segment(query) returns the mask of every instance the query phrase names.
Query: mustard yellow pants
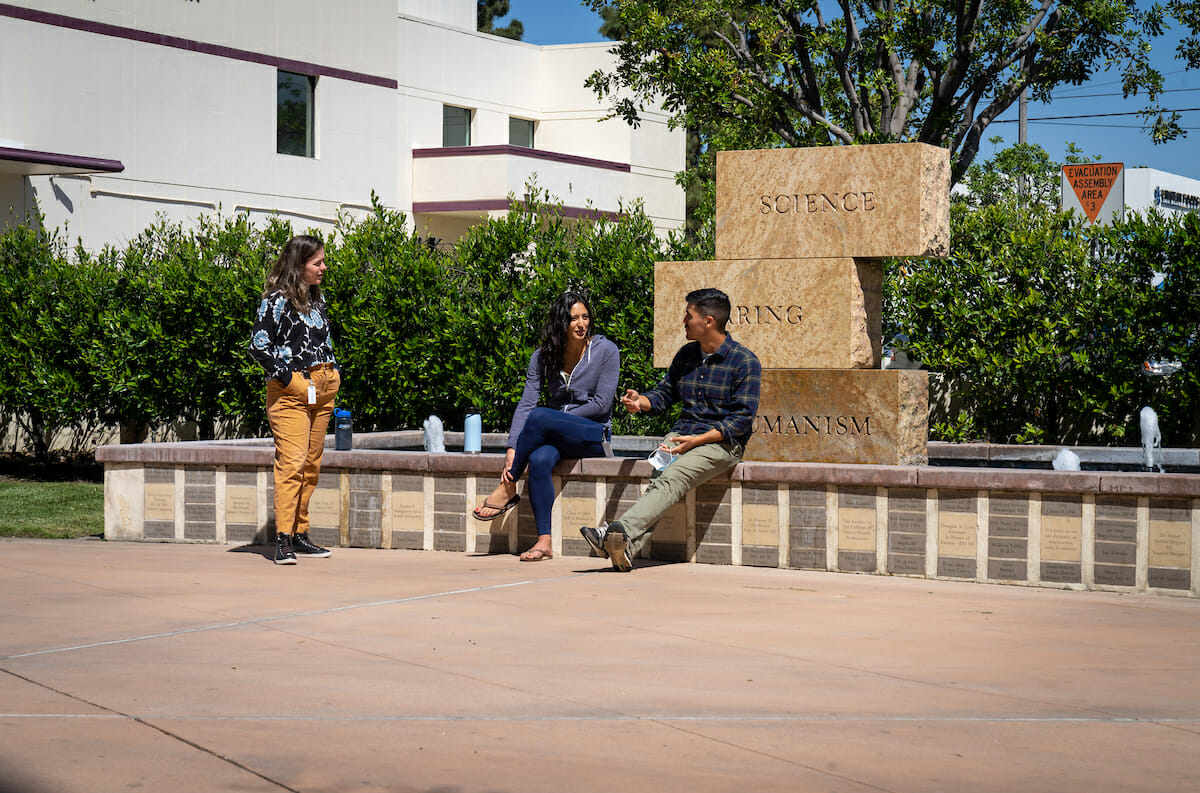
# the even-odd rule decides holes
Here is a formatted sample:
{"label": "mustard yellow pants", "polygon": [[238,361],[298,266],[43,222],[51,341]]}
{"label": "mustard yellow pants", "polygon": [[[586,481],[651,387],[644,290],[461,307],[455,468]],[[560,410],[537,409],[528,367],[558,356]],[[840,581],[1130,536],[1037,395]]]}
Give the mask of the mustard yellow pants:
{"label": "mustard yellow pants", "polygon": [[[267,383],[267,413],[275,445],[274,470],[274,499],[276,532],[282,534],[306,533],[309,529],[309,501],[318,482],[326,432],[340,385],[340,374],[331,365],[325,364],[303,373],[295,372],[286,387],[273,377]],[[310,380],[316,391],[316,404],[308,404],[308,389]]]}

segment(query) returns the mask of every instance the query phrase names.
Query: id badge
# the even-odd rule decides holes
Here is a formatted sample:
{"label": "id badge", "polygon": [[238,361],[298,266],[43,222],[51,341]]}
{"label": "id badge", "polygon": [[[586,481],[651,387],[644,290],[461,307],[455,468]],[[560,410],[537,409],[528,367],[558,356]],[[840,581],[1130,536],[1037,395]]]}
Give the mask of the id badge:
{"label": "id badge", "polygon": [[310,381],[307,390],[307,397],[309,405],[316,405],[316,389],[314,384]]}

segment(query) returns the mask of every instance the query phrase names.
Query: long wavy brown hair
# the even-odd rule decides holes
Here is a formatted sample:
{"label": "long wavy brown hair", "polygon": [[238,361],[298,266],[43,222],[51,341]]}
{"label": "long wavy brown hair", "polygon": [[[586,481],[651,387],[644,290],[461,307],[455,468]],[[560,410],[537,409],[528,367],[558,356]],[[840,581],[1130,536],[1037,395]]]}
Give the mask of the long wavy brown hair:
{"label": "long wavy brown hair", "polygon": [[321,302],[320,285],[307,286],[303,280],[304,264],[324,248],[322,240],[308,235],[296,235],[287,242],[267,278],[263,296],[277,290],[281,292],[298,312],[304,313]]}
{"label": "long wavy brown hair", "polygon": [[547,387],[552,378],[557,377],[562,365],[567,343],[568,331],[571,321],[571,310],[576,303],[583,304],[590,318],[588,332],[589,339],[597,332],[595,320],[588,298],[582,291],[568,290],[557,297],[548,309],[545,322],[541,330],[539,350],[543,384]]}

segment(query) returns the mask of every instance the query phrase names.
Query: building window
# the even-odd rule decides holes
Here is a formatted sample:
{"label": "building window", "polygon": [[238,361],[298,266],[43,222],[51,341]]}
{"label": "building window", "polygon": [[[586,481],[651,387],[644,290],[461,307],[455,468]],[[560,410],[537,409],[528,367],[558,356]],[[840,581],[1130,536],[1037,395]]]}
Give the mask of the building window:
{"label": "building window", "polygon": [[530,148],[534,148],[534,131],[535,123],[531,120],[510,117],[509,122],[509,141],[510,145]]}
{"label": "building window", "polygon": [[307,157],[315,157],[314,136],[314,104],[316,77],[278,70],[277,75],[277,153]]}
{"label": "building window", "polygon": [[443,147],[471,146],[470,132],[472,111],[470,109],[443,105]]}

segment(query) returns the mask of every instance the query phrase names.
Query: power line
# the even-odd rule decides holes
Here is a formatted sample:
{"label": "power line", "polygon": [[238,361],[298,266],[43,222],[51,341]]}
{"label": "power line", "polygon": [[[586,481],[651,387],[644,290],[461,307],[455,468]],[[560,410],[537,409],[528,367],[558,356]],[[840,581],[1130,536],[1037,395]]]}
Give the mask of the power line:
{"label": "power line", "polygon": [[[1028,122],[1094,118],[1141,115],[1141,112],[1118,112],[1116,113],[1110,113],[1088,114],[1031,118],[1027,119]],[[1160,114],[1200,111],[1200,108],[1182,108],[1178,109],[1164,109],[1157,111]],[[991,123],[1016,123],[1016,119],[997,119]]]}
{"label": "power line", "polygon": [[[1110,93],[1086,94],[1063,96],[1057,96],[1053,97],[1053,101],[1063,101],[1077,99],[1121,96],[1124,97],[1124,94],[1117,92]],[[1193,91],[1200,91],[1200,87],[1195,88],[1165,89],[1158,93],[1182,92]],[[1124,98],[1132,100],[1135,95],[1131,95]]]}
{"label": "power line", "polygon": [[[1085,90],[1103,86],[1124,83],[1123,78],[1099,82],[1088,81],[1088,84],[1065,88],[1057,88],[1055,92],[1069,92],[1073,90]],[[1185,68],[1166,72],[1159,72],[1164,77],[1171,75],[1180,74],[1189,70]]]}
{"label": "power line", "polygon": [[[1147,128],[1141,125],[1109,124],[1098,123],[1096,124],[1063,122],[1042,122],[1042,125],[1047,126],[1084,127],[1111,129],[1131,129],[1144,130]],[[1200,127],[1181,127],[1180,129],[1186,132],[1200,131]]]}

